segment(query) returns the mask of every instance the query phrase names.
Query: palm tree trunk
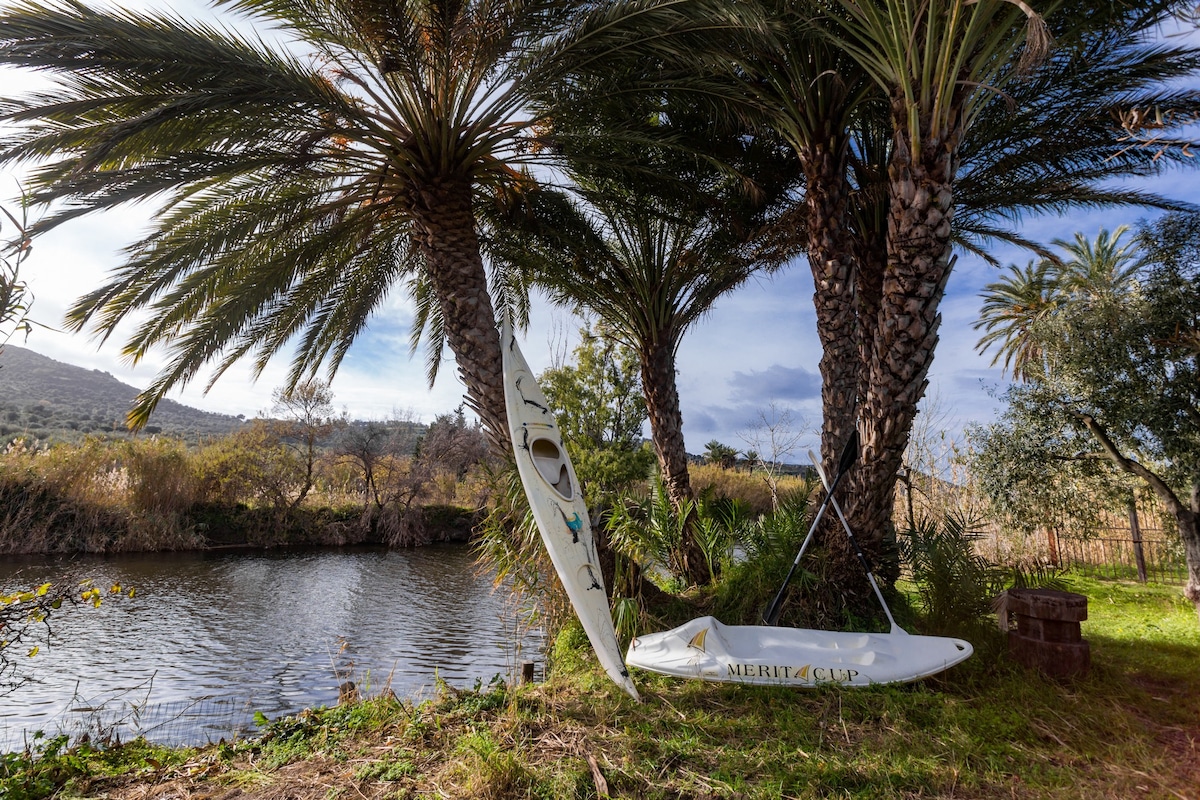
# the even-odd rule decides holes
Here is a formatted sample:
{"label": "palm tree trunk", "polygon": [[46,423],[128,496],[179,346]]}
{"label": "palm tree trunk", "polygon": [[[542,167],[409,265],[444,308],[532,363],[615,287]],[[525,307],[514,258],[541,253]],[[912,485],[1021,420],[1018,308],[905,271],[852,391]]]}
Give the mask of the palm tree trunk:
{"label": "palm tree trunk", "polygon": [[[895,540],[892,519],[896,480],[918,405],[927,387],[927,373],[932,362],[940,320],[937,310],[953,265],[951,254],[952,184],[957,131],[951,131],[945,138],[925,137],[920,150],[914,153],[900,101],[894,105],[895,148],[889,166],[888,261],[880,298],[878,325],[868,368],[868,384],[861,413],[862,457],[851,478],[847,516],[869,555],[878,562],[886,543]],[[843,569],[857,571],[849,548],[842,548],[837,561]],[[896,564],[884,563],[881,576],[895,580]]]}
{"label": "palm tree trunk", "polygon": [[801,149],[799,154],[806,178],[807,234],[808,256],[815,287],[813,299],[822,354],[819,367],[822,379],[822,410],[821,458],[831,476],[839,454],[854,425],[858,395],[860,368],[856,315],[853,252],[846,221],[848,186],[846,175],[847,144],[843,137],[831,136]]}
{"label": "palm tree trunk", "polygon": [[[641,350],[640,357],[643,392],[646,400],[653,443],[658,459],[665,489],[673,507],[677,511],[694,498],[691,485],[686,448],[682,428],[682,418],[676,381],[675,345],[670,336],[661,336]],[[694,510],[684,522],[681,561],[678,567],[690,582],[700,585],[710,580],[704,556],[694,533]]]}
{"label": "palm tree trunk", "polygon": [[873,240],[864,234],[862,239],[856,242],[856,312],[858,341],[859,377],[858,395],[860,399],[866,396],[870,382],[870,366],[879,330],[879,314],[882,301],[883,285],[887,264],[887,251],[886,232]]}
{"label": "palm tree trunk", "polygon": [[463,177],[428,182],[416,195],[413,205],[414,237],[424,257],[433,288],[441,308],[446,339],[455,357],[459,373],[466,386],[468,404],[482,420],[493,452],[503,458],[512,455],[505,408],[500,339],[491,302],[473,213],[471,183]]}

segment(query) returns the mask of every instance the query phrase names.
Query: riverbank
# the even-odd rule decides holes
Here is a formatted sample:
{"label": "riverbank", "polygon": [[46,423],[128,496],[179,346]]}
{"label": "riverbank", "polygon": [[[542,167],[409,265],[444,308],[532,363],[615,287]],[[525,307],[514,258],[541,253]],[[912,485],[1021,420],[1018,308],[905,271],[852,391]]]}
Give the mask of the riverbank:
{"label": "riverbank", "polygon": [[912,686],[806,692],[677,681],[638,672],[644,704],[635,704],[602,675],[578,630],[567,629],[550,652],[552,668],[542,684],[508,688],[498,684],[473,691],[444,690],[437,699],[417,705],[384,694],[363,702],[307,712],[275,722],[256,740],[192,749],[155,748],[139,742],[106,751],[75,750],[32,761],[9,757],[4,784],[12,797],[82,796],[127,799],[154,797],[323,798],[335,797],[572,798],[800,798],[838,796],[869,798],[1196,798],[1200,780],[1200,635],[1193,612],[1174,588],[1077,580],[1073,588],[1091,598],[1083,635],[1092,643],[1093,671],[1081,681],[1055,682],[979,649],[979,655],[941,677]]}
{"label": "riverbank", "polygon": [[447,543],[459,544],[471,542],[481,512],[453,505],[433,504],[374,513],[359,506],[328,507],[314,506],[281,509],[235,504],[203,503],[182,510],[155,514],[132,513],[75,502],[42,489],[37,491],[10,491],[13,487],[0,482],[0,507],[7,509],[7,523],[0,532],[0,554],[17,555],[103,554],[295,547],[371,545],[407,547]]}
{"label": "riverbank", "polygon": [[[413,441],[389,443],[387,428],[376,425],[363,429],[375,437],[364,451],[307,450],[283,428],[261,421],[235,433],[191,447],[176,439],[154,437],[115,441],[88,436],[76,444],[51,444],[25,437],[0,450],[0,554],[32,554],[166,552],[229,546],[343,545],[374,544],[397,547],[468,540],[489,495],[489,466],[474,456],[465,462],[448,458],[428,441],[421,457],[411,456]],[[483,441],[481,432],[453,427],[463,436]]]}

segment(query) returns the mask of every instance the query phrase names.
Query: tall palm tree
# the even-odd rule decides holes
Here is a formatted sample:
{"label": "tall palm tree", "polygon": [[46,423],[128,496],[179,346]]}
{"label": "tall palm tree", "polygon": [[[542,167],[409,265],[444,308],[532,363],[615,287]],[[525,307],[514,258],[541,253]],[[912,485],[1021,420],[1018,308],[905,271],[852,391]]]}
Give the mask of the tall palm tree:
{"label": "tall palm tree", "polygon": [[[999,238],[1044,250],[1003,223],[1017,221],[1024,210],[1062,209],[1073,204],[1172,204],[1160,198],[1099,186],[1104,175],[1148,173],[1162,168],[1151,151],[1129,145],[1126,134],[1112,123],[1114,110],[1161,99],[1169,109],[1195,108],[1196,98],[1169,89],[1165,81],[1197,69],[1195,48],[1148,46],[1147,34],[1174,4],[1153,3],[1154,9],[1084,15],[1056,28],[1067,46],[1049,62],[1043,62],[1046,27],[1028,5],[1002,0],[918,4],[895,0],[840,0],[819,24],[887,98],[891,122],[887,153],[886,194],[858,207],[859,301],[860,341],[868,352],[858,396],[865,455],[847,488],[852,522],[876,547],[889,530],[896,472],[937,341],[938,306],[953,265],[952,245],[984,253],[984,241]],[[883,253],[886,271],[868,262]],[[1166,160],[1180,160],[1187,150],[1178,147]],[[853,569],[853,555],[846,551],[844,561]]]}
{"label": "tall palm tree", "polygon": [[678,4],[638,0],[617,4],[528,0],[219,0],[219,5],[259,26],[275,27],[296,44],[292,49],[166,14],[97,10],[76,2],[46,3],[29,0],[0,15],[0,63],[51,72],[57,87],[0,104],[0,119],[21,124],[0,148],[0,162],[50,159],[34,172],[31,201],[55,206],[40,230],[123,203],[163,198],[152,232],[127,249],[127,260],[106,285],[80,299],[68,315],[71,326],[109,336],[137,311],[150,312],[125,343],[124,353],[135,362],[157,344],[169,347],[169,364],[137,401],[130,421],[143,424],[161,396],[215,361],[218,376],[241,356],[253,352],[257,370],[293,341],[292,385],[326,361],[331,373],[381,302],[403,277],[418,275],[432,297],[473,406],[501,450],[507,443],[498,335],[474,216],[479,195],[523,180],[517,165],[544,156],[533,144],[542,119],[528,109],[533,94],[606,52],[669,41],[663,34],[690,25]]}
{"label": "tall palm tree", "polygon": [[1124,294],[1144,264],[1139,242],[1135,240],[1122,244],[1121,239],[1129,230],[1128,226],[1122,225],[1112,232],[1102,228],[1092,241],[1081,233],[1076,233],[1074,240],[1055,239],[1052,243],[1063,251],[1064,257],[1056,267],[1056,281],[1061,291],[1073,296],[1094,300],[1114,298]]}
{"label": "tall palm tree", "polygon": [[1128,294],[1145,262],[1138,240],[1120,244],[1128,228],[1122,225],[1114,233],[1102,228],[1093,240],[1078,232],[1073,240],[1054,239],[1053,244],[1062,251],[1062,257],[1048,258],[1021,268],[1011,264],[1002,279],[986,286],[982,294],[983,302],[976,328],[985,330],[975,348],[984,353],[994,345],[998,346],[993,365],[1003,357],[1005,369],[1010,371],[1014,379],[1028,382],[1045,376],[1045,337],[1057,334],[1050,324],[1061,311],[1068,306],[1089,308],[1099,312],[1109,312]]}
{"label": "tall palm tree", "polygon": [[779,23],[758,46],[744,50],[737,59],[738,75],[746,80],[753,100],[752,120],[776,133],[791,147],[805,177],[802,210],[803,238],[815,289],[813,298],[822,353],[819,368],[822,378],[822,459],[832,464],[854,425],[861,372],[859,345],[864,319],[860,318],[859,297],[871,298],[870,262],[862,251],[863,238],[855,238],[853,219],[855,209],[870,190],[855,182],[855,164],[861,164],[866,149],[854,134],[864,119],[881,111],[880,94],[862,67],[809,22],[815,10],[812,3],[767,0],[766,5]]}
{"label": "tall palm tree", "polygon": [[959,145],[969,131],[985,93],[1002,89],[1018,75],[1011,65],[1019,58],[1031,67],[1044,57],[1047,41],[1044,21],[1030,10],[1002,0],[954,0],[944,3],[910,3],[905,0],[841,1],[834,5],[840,13],[828,16],[828,29],[838,45],[862,67],[889,100],[893,145],[888,166],[887,267],[880,296],[879,323],[868,367],[866,395],[861,399],[862,460],[853,474],[848,509],[852,525],[877,542],[889,532],[896,476],[936,345],[940,317],[936,312],[952,268],[954,185]]}
{"label": "tall palm tree", "polygon": [[[557,302],[594,313],[605,323],[606,330],[638,355],[652,438],[667,496],[676,511],[693,508],[694,494],[691,485],[676,374],[676,354],[686,331],[722,297],[759,271],[776,268],[796,252],[796,241],[780,232],[776,217],[797,177],[793,161],[766,136],[748,140],[739,130],[716,127],[684,103],[669,109],[660,100],[623,98],[619,104],[592,104],[586,116],[560,117],[556,124],[564,130],[562,147],[571,181],[568,195],[545,193],[528,199],[527,215],[509,218],[509,226],[526,234],[521,238],[499,236],[491,251],[498,261],[518,265]],[[699,584],[712,579],[687,513],[680,566],[688,579]],[[604,132],[619,127],[631,132],[641,126],[638,149],[631,151],[625,139],[605,138]],[[699,140],[705,140],[705,157],[699,155]],[[747,196],[746,183],[753,184],[754,192]]]}

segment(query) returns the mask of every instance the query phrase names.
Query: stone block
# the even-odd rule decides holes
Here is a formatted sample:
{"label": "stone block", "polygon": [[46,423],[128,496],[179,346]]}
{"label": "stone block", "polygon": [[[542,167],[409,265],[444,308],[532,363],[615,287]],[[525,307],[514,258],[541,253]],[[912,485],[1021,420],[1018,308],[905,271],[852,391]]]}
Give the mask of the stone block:
{"label": "stone block", "polygon": [[1075,642],[1049,642],[1022,636],[1018,631],[1010,631],[1008,635],[1009,653],[1016,661],[1031,669],[1036,669],[1051,677],[1081,677],[1087,674],[1090,669],[1090,646],[1086,640]]}
{"label": "stone block", "polygon": [[1016,618],[1018,633],[1027,638],[1048,642],[1065,643],[1073,643],[1081,641],[1081,627],[1079,622],[1039,619],[1019,614]]}
{"label": "stone block", "polygon": [[1045,620],[1079,622],[1087,619],[1087,600],[1086,596],[1075,593],[1046,589],[1012,589],[1007,591],[1007,610],[1009,614]]}

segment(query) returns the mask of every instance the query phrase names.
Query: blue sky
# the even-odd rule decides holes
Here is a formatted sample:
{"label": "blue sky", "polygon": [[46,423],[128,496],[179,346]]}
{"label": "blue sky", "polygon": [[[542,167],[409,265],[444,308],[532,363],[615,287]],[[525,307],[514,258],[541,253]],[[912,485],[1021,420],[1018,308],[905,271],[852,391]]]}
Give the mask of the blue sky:
{"label": "blue sky", "polygon": [[[678,376],[688,450],[698,454],[712,438],[741,449],[750,426],[772,408],[790,410],[796,425],[806,429],[793,457],[816,445],[820,416],[819,349],[811,300],[813,289],[806,262],[800,261],[772,277],[757,278],[722,300],[684,339],[679,355]],[[425,421],[460,404],[463,391],[449,356],[434,388],[426,387],[423,354],[409,358],[407,339],[412,310],[398,293],[391,297],[345,360],[333,384],[336,405],[357,418],[407,417]],[[100,285],[109,271],[120,263],[120,250],[143,232],[154,208],[137,206],[71,222],[38,240],[23,273],[35,294],[34,320],[55,329],[74,298]],[[1004,383],[1002,374],[974,350],[980,289],[999,274],[981,260],[965,254],[959,257],[942,305],[940,343],[930,375],[930,393],[937,396],[944,427],[954,434],[968,422],[990,420],[999,405],[992,393]],[[134,386],[148,385],[164,362],[164,353],[156,352],[134,368],[122,361],[119,338],[100,344],[85,335],[38,328],[23,345],[57,360],[106,371]],[[172,398],[208,410],[252,416],[270,408],[272,391],[284,382],[287,356],[273,362],[255,383],[247,366],[232,369],[205,395],[203,376]],[[539,371],[572,346],[580,321],[539,301],[522,347],[533,368]],[[1133,223],[1153,212],[1130,210],[1090,211],[1026,220],[1020,229],[1025,236],[1043,242]],[[1172,172],[1148,184],[1157,192],[1200,204],[1200,173]],[[20,175],[0,173],[0,197],[11,209]],[[0,73],[6,93],[32,84],[27,77],[8,71]],[[1029,255],[1006,247],[994,252],[1004,263],[1027,261]],[[174,11],[188,15],[200,5],[172,2]]]}

